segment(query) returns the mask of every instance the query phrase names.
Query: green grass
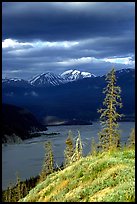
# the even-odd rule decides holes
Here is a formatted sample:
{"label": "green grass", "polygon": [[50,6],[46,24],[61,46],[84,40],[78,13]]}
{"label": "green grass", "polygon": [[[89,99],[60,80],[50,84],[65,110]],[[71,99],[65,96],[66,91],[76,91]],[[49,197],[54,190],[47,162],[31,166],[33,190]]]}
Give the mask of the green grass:
{"label": "green grass", "polygon": [[27,196],[18,202],[78,202],[135,202],[135,150],[132,148],[126,148],[122,150],[117,150],[112,152],[100,153],[96,156],[88,156],[81,159],[63,170],[54,173],[47,176],[47,179],[41,183],[31,190]]}

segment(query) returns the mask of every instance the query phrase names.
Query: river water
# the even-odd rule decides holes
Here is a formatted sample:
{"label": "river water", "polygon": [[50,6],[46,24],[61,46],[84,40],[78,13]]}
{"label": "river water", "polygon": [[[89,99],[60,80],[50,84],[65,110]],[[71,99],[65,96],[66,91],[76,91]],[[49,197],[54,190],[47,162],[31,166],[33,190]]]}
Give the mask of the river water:
{"label": "river water", "polygon": [[[54,126],[48,127],[48,131],[45,133],[50,133],[55,132],[60,134],[56,135],[42,135],[42,133],[40,137],[37,137],[23,141],[23,143],[19,144],[12,144],[2,147],[2,190],[8,187],[10,182],[15,184],[16,180],[16,174],[20,175],[21,180],[25,180],[27,178],[38,175],[40,173],[45,153],[44,144],[47,141],[51,141],[54,154],[55,164],[59,165],[63,162],[64,158],[65,141],[68,135],[68,131],[70,130],[72,131],[74,140],[76,140],[78,134],[78,130],[80,131],[83,147],[83,154],[86,155],[91,151],[91,141],[94,136],[95,141],[98,142],[98,133],[101,128],[99,122],[94,122],[93,125],[59,126]],[[134,122],[120,122],[119,125],[121,132],[121,143],[124,144],[128,138],[132,128],[136,126]]]}

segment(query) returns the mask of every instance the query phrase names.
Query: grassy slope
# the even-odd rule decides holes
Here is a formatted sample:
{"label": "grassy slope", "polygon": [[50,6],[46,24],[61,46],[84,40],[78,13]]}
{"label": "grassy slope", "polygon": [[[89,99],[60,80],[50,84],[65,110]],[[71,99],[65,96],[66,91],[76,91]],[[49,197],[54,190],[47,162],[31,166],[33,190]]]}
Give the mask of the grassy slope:
{"label": "grassy slope", "polygon": [[108,202],[117,202],[121,201],[122,202],[126,201],[135,202],[135,153],[134,149],[127,149],[126,149],[109,153],[103,153],[96,156],[87,156],[76,162],[72,165],[61,171],[49,175],[45,181],[39,184],[33,189],[29,193],[26,197],[19,201],[30,202],[65,202],[99,202],[103,201]]}

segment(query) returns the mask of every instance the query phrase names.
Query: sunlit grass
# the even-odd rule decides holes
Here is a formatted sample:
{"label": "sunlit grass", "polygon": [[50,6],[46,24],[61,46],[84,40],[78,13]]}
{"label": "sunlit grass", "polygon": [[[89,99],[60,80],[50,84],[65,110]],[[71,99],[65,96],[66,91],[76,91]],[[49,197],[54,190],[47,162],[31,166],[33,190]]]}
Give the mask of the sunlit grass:
{"label": "sunlit grass", "polygon": [[96,156],[88,156],[83,158],[69,166],[63,170],[54,173],[47,176],[46,180],[39,184],[33,189],[29,193],[26,197],[20,200],[26,202],[56,202],[54,201],[61,202],[121,202],[135,202],[135,150],[132,148],[126,148],[122,150],[113,151],[108,153],[101,153]]}

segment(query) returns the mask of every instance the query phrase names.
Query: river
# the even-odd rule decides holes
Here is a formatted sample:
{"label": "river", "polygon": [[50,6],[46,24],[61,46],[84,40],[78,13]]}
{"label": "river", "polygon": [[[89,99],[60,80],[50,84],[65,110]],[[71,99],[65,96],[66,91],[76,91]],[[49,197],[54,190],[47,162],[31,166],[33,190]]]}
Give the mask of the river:
{"label": "river", "polygon": [[[59,165],[63,162],[64,158],[65,141],[68,135],[68,131],[70,130],[72,131],[74,140],[76,140],[78,134],[78,130],[80,131],[83,147],[83,155],[87,155],[91,150],[91,140],[94,136],[95,141],[98,142],[98,133],[101,128],[99,122],[93,122],[93,125],[86,125],[64,126],[52,126],[48,127],[48,131],[45,133],[49,133],[56,132],[60,134],[56,135],[44,135],[23,141],[23,143],[19,144],[12,144],[2,147],[2,189],[6,189],[10,182],[15,184],[16,180],[16,173],[20,176],[21,180],[25,180],[27,178],[38,175],[40,173],[43,162],[44,156],[45,155],[44,142],[51,141],[55,159],[55,163]],[[120,122],[119,125],[121,132],[121,143],[124,144],[127,140],[131,131],[131,128],[135,127],[135,122]]]}

